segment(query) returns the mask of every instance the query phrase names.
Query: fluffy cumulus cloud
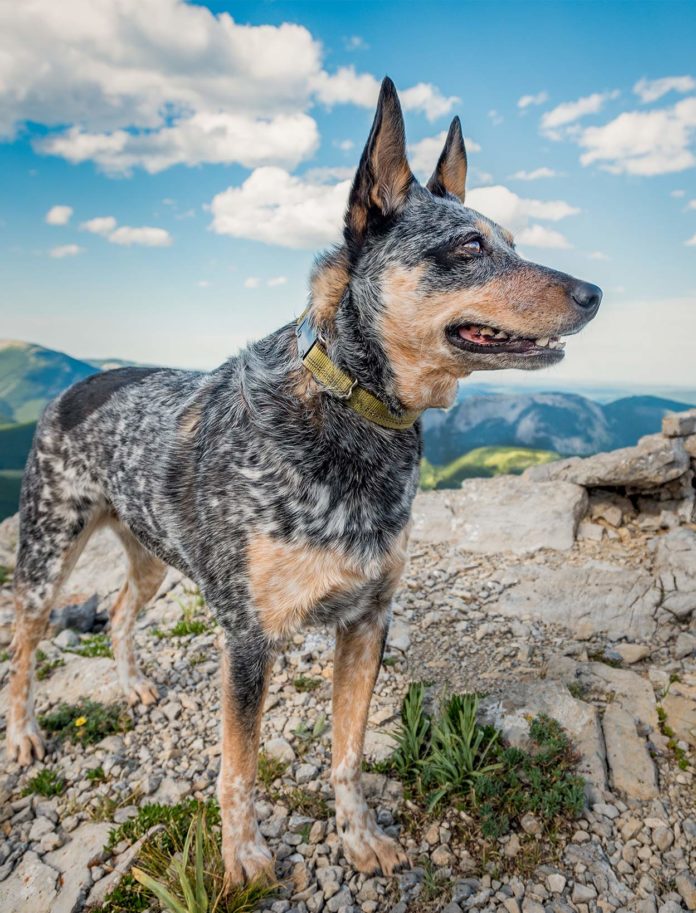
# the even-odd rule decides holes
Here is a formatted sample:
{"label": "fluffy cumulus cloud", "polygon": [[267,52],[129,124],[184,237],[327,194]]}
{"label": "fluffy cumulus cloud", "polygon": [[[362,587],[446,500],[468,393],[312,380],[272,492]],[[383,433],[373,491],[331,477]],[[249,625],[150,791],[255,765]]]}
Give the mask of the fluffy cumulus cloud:
{"label": "fluffy cumulus cloud", "polygon": [[696,247],[696,234],[695,234],[685,242],[686,246],[692,246]]}
{"label": "fluffy cumulus cloud", "polygon": [[689,75],[664,77],[651,80],[643,78],[636,83],[634,87],[634,91],[640,98],[643,103],[650,103],[658,100],[668,93],[672,92],[687,93],[696,89],[696,79]]}
{"label": "fluffy cumulus cloud", "polygon": [[136,245],[154,247],[166,247],[171,245],[172,237],[167,230],[159,227],[145,226],[136,227],[126,226],[118,226],[117,220],[112,216],[102,216],[93,218],[82,223],[80,229],[105,238],[111,243],[123,246],[131,246]]}
{"label": "fluffy cumulus cloud", "polygon": [[558,176],[558,173],[554,170],[545,166],[543,166],[532,170],[522,170],[518,171],[512,175],[512,178],[519,180],[532,181],[548,178],[552,178]]}
{"label": "fluffy cumulus cloud", "polygon": [[[58,5],[52,0],[34,0],[30,3],[0,5],[0,138],[12,139],[25,123],[41,124],[48,131],[34,142],[39,152],[60,156],[72,162],[93,161],[109,174],[127,173],[138,166],[154,173],[176,164],[239,163],[250,168],[272,164],[291,168],[314,152],[318,144],[317,125],[308,112],[314,103],[373,106],[379,86],[374,76],[348,67],[329,74],[323,67],[321,45],[306,27],[287,23],[276,26],[239,24],[227,13],[214,14],[206,7],[178,0],[71,0]],[[432,120],[450,112],[457,99],[424,82],[402,90],[403,106]]]}
{"label": "fluffy cumulus cloud", "polygon": [[[240,187],[231,187],[214,197],[210,205],[213,218],[211,226],[215,232],[239,238],[246,238],[284,247],[313,249],[339,240],[351,180],[327,184],[295,176],[276,167],[264,167],[254,171]],[[479,187],[467,193],[467,204],[515,232],[524,232],[523,242],[528,246],[549,247],[569,247],[569,242],[559,232],[544,228],[531,220],[556,222],[580,212],[577,208],[562,200],[545,201],[521,197],[505,186]]]}
{"label": "fluffy cumulus cloud", "polygon": [[65,205],[55,205],[49,209],[45,216],[45,222],[50,225],[61,226],[68,224],[74,211],[72,207]]}
{"label": "fluffy cumulus cloud", "polygon": [[607,101],[618,96],[618,91],[607,91],[582,97],[576,100],[562,103],[544,114],[541,119],[541,130],[552,139],[560,139],[564,133],[558,128],[565,128],[588,115],[597,113],[602,109]]}
{"label": "fluffy cumulus cloud", "polygon": [[[423,180],[427,180],[434,170],[444,146],[448,131],[444,130],[433,136],[426,137],[408,146],[408,156],[411,167],[415,175]],[[481,148],[477,142],[466,136],[465,145],[468,153],[480,152]]]}
{"label": "fluffy cumulus cloud", "polygon": [[682,171],[696,165],[696,157],[692,149],[696,126],[696,96],[683,99],[671,107],[646,111],[624,112],[605,125],[585,128],[576,139],[582,149],[581,161],[583,165],[597,164],[605,170],[615,173],[624,173],[648,176]]}
{"label": "fluffy cumulus cloud", "polygon": [[548,100],[549,96],[546,91],[542,91],[536,94],[530,94],[524,95],[518,100],[517,105],[521,110],[523,110],[531,106],[535,106],[544,104]]}
{"label": "fluffy cumulus cloud", "polygon": [[292,175],[280,168],[268,166],[256,169],[240,187],[231,187],[215,196],[210,205],[213,218],[212,227],[215,232],[240,238],[247,238],[290,248],[313,248],[337,240],[350,186],[349,178],[332,185]]}
{"label": "fluffy cumulus cloud", "polygon": [[83,248],[76,244],[66,244],[64,245],[60,245],[53,248],[48,252],[50,256],[55,259],[61,259],[78,255],[83,251]]}

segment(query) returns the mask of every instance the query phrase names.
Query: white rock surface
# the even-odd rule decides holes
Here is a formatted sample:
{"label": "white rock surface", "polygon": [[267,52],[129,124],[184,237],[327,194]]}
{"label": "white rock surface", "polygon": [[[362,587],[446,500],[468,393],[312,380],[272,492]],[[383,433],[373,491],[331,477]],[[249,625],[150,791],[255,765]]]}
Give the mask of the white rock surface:
{"label": "white rock surface", "polygon": [[572,548],[578,524],[587,507],[587,495],[581,487],[567,483],[537,484],[516,476],[499,476],[494,478],[465,480],[459,490],[422,493],[417,497],[414,510],[414,526],[412,536],[415,542],[449,542],[461,550],[491,554],[507,551],[521,553],[532,552],[542,548],[564,550]]}
{"label": "white rock surface", "polygon": [[634,720],[630,714],[617,704],[610,703],[605,712],[602,723],[608,765],[613,787],[630,798],[645,800],[656,798],[659,794],[655,767],[648,751],[645,739],[639,735]]}

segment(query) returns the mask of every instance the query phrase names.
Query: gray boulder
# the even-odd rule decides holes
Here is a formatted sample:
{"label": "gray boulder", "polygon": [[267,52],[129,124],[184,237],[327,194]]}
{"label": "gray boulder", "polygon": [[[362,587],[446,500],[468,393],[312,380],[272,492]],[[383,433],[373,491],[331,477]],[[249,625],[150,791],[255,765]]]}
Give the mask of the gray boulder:
{"label": "gray boulder", "polygon": [[655,570],[664,592],[662,607],[681,620],[687,620],[696,608],[696,532],[688,528],[679,528],[671,531],[657,540],[655,546]]}
{"label": "gray boulder", "polygon": [[568,483],[536,484],[516,476],[499,476],[494,478],[466,480],[458,490],[422,493],[415,501],[413,538],[415,542],[450,543],[461,550],[489,554],[509,551],[523,553],[545,548],[564,550],[572,548],[578,524],[587,507],[587,495],[581,487]]}
{"label": "gray boulder", "polygon": [[612,786],[630,798],[644,800],[655,799],[659,794],[655,766],[648,751],[645,739],[639,734],[631,714],[617,704],[609,702],[602,721],[602,726]]}
{"label": "gray boulder", "polygon": [[522,477],[534,481],[559,480],[592,487],[631,487],[641,489],[652,489],[678,478],[689,469],[689,457],[680,438],[666,438],[659,434],[643,437],[636,446],[598,454],[584,459],[572,458],[527,469]]}
{"label": "gray boulder", "polygon": [[501,574],[497,580],[506,587],[494,609],[505,615],[518,617],[525,615],[551,623],[563,625],[579,637],[586,638],[598,633],[606,634],[609,638],[620,639],[629,631],[634,638],[650,638],[656,630],[655,613],[662,596],[651,574],[646,571],[633,569],[595,560],[587,560],[579,564],[565,564],[555,567],[539,562],[530,562],[523,567],[509,570]]}

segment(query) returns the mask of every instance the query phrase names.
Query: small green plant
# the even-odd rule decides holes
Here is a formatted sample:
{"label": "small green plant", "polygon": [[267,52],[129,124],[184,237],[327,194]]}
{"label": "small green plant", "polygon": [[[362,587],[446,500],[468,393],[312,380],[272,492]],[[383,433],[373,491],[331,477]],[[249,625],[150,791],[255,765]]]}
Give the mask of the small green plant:
{"label": "small green plant", "polygon": [[282,760],[268,755],[264,752],[261,752],[258,760],[258,780],[267,790],[271,789],[272,785],[277,779],[281,778],[287,769],[288,763]]}
{"label": "small green plant", "polygon": [[125,707],[119,704],[105,705],[87,699],[75,705],[62,704],[53,712],[40,717],[39,722],[45,731],[54,735],[60,740],[66,739],[85,744],[94,744],[109,735],[126,732],[133,725]]}
{"label": "small green plant", "polygon": [[320,713],[313,725],[309,726],[303,722],[293,731],[295,736],[299,741],[298,747],[298,754],[304,754],[309,747],[311,743],[319,739],[324,734],[328,727],[328,723],[325,713]]}
{"label": "small green plant", "polygon": [[300,787],[298,787],[285,791],[282,795],[283,801],[289,808],[293,812],[300,815],[304,815],[316,819],[320,819],[327,818],[329,814],[328,806],[325,798]]}
{"label": "small green plant", "polygon": [[106,780],[106,775],[102,766],[100,765],[87,771],[86,778],[90,781],[96,783],[102,782]]}
{"label": "small green plant", "polygon": [[382,665],[386,667],[393,667],[397,665],[399,661],[395,655],[389,655],[383,657],[382,661]]}
{"label": "small green plant", "polygon": [[263,900],[275,894],[277,885],[259,880],[226,893],[224,882],[224,867],[217,837],[209,822],[206,807],[198,805],[194,810],[182,841],[179,830],[166,832],[172,848],[166,852],[156,840],[144,846],[140,858],[140,866],[132,869],[134,880],[156,897],[163,909],[173,913],[254,913]]}
{"label": "small green plant", "polygon": [[567,684],[568,690],[572,696],[578,700],[584,700],[587,696],[587,687],[580,681],[573,681]]}
{"label": "small green plant", "polygon": [[101,633],[84,635],[79,645],[66,651],[85,657],[102,657],[113,658],[113,653],[108,639],[105,634]]}
{"label": "small green plant", "polygon": [[299,692],[311,692],[317,689],[321,686],[321,679],[304,676],[305,675],[300,675],[293,680],[293,687]]}
{"label": "small green plant", "polygon": [[66,781],[54,771],[49,769],[44,769],[31,778],[22,791],[22,796],[35,795],[39,795],[47,798],[61,795],[65,789]]}
{"label": "small green plant", "polygon": [[152,907],[152,896],[146,889],[135,880],[131,874],[126,874],[121,880],[117,887],[106,896],[103,903],[97,907],[90,909],[90,913],[143,913]]}
{"label": "small green plant", "polygon": [[667,745],[674,757],[678,767],[682,770],[687,770],[689,766],[689,759],[687,753],[679,745],[674,731],[667,721],[667,715],[663,705],[657,705],[657,712],[660,731],[667,739]]}
{"label": "small green plant", "polygon": [[[199,803],[193,798],[174,805],[165,805],[157,803],[148,803],[139,808],[136,816],[112,829],[106,848],[111,849],[123,840],[132,843],[144,836],[150,829],[157,825],[164,825],[166,833],[178,840],[182,840]],[[219,809],[215,801],[211,800],[206,805],[206,815],[208,823],[215,826],[219,825]],[[165,852],[171,849],[171,841],[167,840],[162,848]]]}
{"label": "small green plant", "polygon": [[530,721],[530,734],[533,750],[529,752],[513,747],[501,747],[498,753],[501,766],[498,771],[484,775],[475,782],[474,795],[480,811],[482,832],[485,837],[497,838],[508,832],[513,822],[528,812],[533,813],[546,827],[559,818],[576,818],[581,812],[584,805],[584,780],[576,774],[577,757],[567,737],[557,722],[543,714]]}
{"label": "small green plant", "polygon": [[8,650],[2,650],[4,651],[0,651],[0,662],[5,662],[9,661],[10,657],[10,654]]}
{"label": "small green plant", "polygon": [[37,680],[44,680],[48,678],[55,669],[65,665],[65,661],[61,658],[49,660],[44,651],[37,649],[36,654],[36,659],[37,663],[36,670],[36,676]]}
{"label": "small green plant", "polygon": [[183,637],[203,634],[211,629],[211,623],[195,616],[204,608],[205,604],[203,597],[199,590],[185,593],[187,599],[185,603],[181,598],[176,600],[182,611],[182,618],[166,631],[157,627],[153,628],[152,635],[159,639],[174,637]]}
{"label": "small green plant", "polygon": [[4,585],[8,581],[10,577],[10,572],[8,568],[4,565],[0,565],[0,585]]}

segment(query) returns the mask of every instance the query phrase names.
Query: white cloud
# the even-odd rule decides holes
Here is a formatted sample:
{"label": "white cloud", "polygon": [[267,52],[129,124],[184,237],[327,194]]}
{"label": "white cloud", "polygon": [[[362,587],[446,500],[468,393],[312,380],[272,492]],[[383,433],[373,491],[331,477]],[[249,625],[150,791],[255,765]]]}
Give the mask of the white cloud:
{"label": "white cloud", "polygon": [[496,109],[492,109],[487,112],[488,119],[489,118],[494,126],[499,126],[504,122],[504,118],[499,113]]}
{"label": "white cloud", "polygon": [[83,251],[83,248],[76,244],[67,244],[54,247],[49,251],[49,255],[53,258],[60,259],[77,255]]}
{"label": "white cloud", "polygon": [[349,139],[345,139],[340,141],[334,141],[334,145],[339,149],[344,152],[350,151],[354,148],[355,144],[353,140]]}
{"label": "white cloud", "polygon": [[550,178],[558,176],[558,173],[552,169],[545,166],[529,171],[521,170],[515,173],[511,177],[514,179],[529,181],[533,181],[546,178]]}
{"label": "white cloud", "polygon": [[696,197],[695,199],[691,199],[688,203],[686,207],[687,210],[696,210]]}
{"label": "white cloud", "polygon": [[533,224],[523,229],[517,234],[516,241],[520,244],[536,247],[558,249],[567,249],[571,247],[570,243],[563,234],[553,229],[537,224]]}
{"label": "white cloud", "polygon": [[685,190],[681,189],[676,189],[670,192],[670,196],[674,198],[683,198],[685,195]]}
{"label": "white cloud", "polygon": [[355,167],[345,166],[323,166],[313,168],[306,170],[302,176],[304,180],[314,183],[335,183],[335,182],[353,178],[356,170]]}
{"label": "white cloud", "polygon": [[[362,107],[371,108],[375,106],[379,93],[380,83],[372,74],[356,72],[352,65],[339,68],[333,75],[321,70],[311,82],[319,100],[329,107],[342,103],[351,103]],[[429,83],[420,83],[412,87],[400,90],[399,97],[404,110],[423,113],[428,120],[432,121],[449,113],[460,100],[457,96],[445,97],[437,87]]]}
{"label": "white cloud", "polygon": [[517,107],[523,110],[529,107],[543,104],[547,101],[549,97],[548,92],[542,91],[536,94],[530,94],[524,95],[517,101]]}
{"label": "white cloud", "polygon": [[588,254],[589,259],[600,261],[608,261],[610,258],[605,252],[601,251],[593,251]]}
{"label": "white cloud", "polygon": [[123,226],[118,227],[117,221],[112,215],[94,218],[82,223],[80,228],[91,233],[105,238],[111,243],[123,246],[139,245],[143,246],[162,247],[171,245],[172,241],[170,233],[166,230],[158,227],[144,226],[139,227]]}
{"label": "white cloud", "polygon": [[696,246],[696,234],[694,234],[691,238],[686,241],[685,244],[687,246]]}
{"label": "white cloud", "polygon": [[257,277],[251,276],[244,280],[244,288],[255,289],[261,286],[261,279]]}
{"label": "white cloud", "polygon": [[196,283],[198,287],[203,289],[208,288],[211,286],[211,282],[208,280],[200,280]]}
{"label": "white cloud", "polygon": [[643,78],[635,84],[633,90],[640,98],[643,103],[648,103],[656,101],[668,93],[674,91],[684,94],[696,89],[696,79],[688,75],[679,76],[665,77],[652,80]]}
{"label": "white cloud", "polygon": [[580,157],[583,165],[599,163],[602,168],[613,173],[625,173],[639,175],[653,175],[677,172],[696,166],[696,157],[690,147],[696,128],[696,95],[682,100],[672,107],[647,111],[637,111],[625,112],[603,126],[586,128],[577,136],[577,142],[585,150]]}
{"label": "white cloud", "polygon": [[84,222],[80,224],[80,229],[101,236],[107,237],[116,229],[117,223],[116,219],[112,216],[106,216],[104,217],[96,217]]}
{"label": "white cloud", "polygon": [[61,226],[68,224],[74,211],[72,207],[65,205],[55,205],[49,209],[45,216],[45,222],[50,225]]}
{"label": "white cloud", "polygon": [[209,206],[213,215],[212,228],[216,233],[251,239],[290,248],[313,248],[338,240],[351,181],[346,180],[333,184],[314,182],[290,174],[282,169],[270,166],[257,169],[238,187],[231,187],[215,196]]}
{"label": "white cloud", "polygon": [[270,287],[278,287],[287,284],[287,277],[282,275],[268,278],[266,285]]}
{"label": "white cloud", "polygon": [[[430,177],[437,163],[444,146],[448,131],[444,130],[433,136],[426,137],[414,143],[408,145],[408,156],[411,167],[416,176],[425,180]],[[464,142],[468,153],[481,151],[480,145],[472,139],[467,137]]]}
{"label": "white cloud", "polygon": [[588,115],[600,112],[607,100],[617,97],[617,91],[590,94],[573,101],[562,103],[544,114],[541,119],[541,130],[551,138],[557,139],[561,138],[558,128],[567,126]]}
{"label": "white cloud", "polygon": [[158,227],[144,226],[140,227],[120,226],[108,236],[109,243],[125,246],[138,245],[152,247],[163,247],[170,246],[172,242],[171,234],[166,230]]}
{"label": "white cloud", "polygon": [[[313,249],[339,240],[351,180],[328,184],[310,181],[305,177],[294,176],[279,168],[265,167],[254,171],[240,187],[231,187],[214,197],[210,205],[213,218],[211,226],[215,232],[241,238],[247,238],[285,247]],[[529,224],[531,220],[558,221],[579,213],[579,209],[562,200],[545,201],[520,197],[504,185],[471,189],[467,197],[467,204],[515,232],[531,229],[532,244],[560,247],[562,243],[557,232],[544,234]]]}
{"label": "white cloud", "polygon": [[[43,137],[34,139],[36,150],[75,162],[93,161],[109,174],[126,173],[139,166],[153,173],[176,164],[194,165],[203,162],[237,162],[251,168],[271,164],[291,167],[313,154],[318,144],[317,125],[308,112],[315,101],[373,106],[379,84],[373,75],[345,67],[332,74],[323,69],[323,47],[307,28],[287,22],[277,26],[239,24],[227,13],[214,14],[207,7],[178,0],[71,0],[68,10],[51,0],[32,2],[0,5],[0,136],[11,140],[25,123],[35,123],[45,128]],[[402,90],[404,107],[433,119],[449,112],[457,100],[429,84],[419,84]]]}
{"label": "white cloud", "polygon": [[352,35],[344,39],[344,45],[347,51],[361,51],[369,49],[369,45],[360,35]]}

